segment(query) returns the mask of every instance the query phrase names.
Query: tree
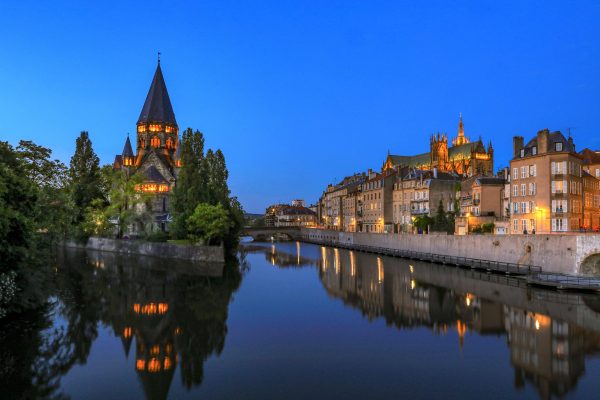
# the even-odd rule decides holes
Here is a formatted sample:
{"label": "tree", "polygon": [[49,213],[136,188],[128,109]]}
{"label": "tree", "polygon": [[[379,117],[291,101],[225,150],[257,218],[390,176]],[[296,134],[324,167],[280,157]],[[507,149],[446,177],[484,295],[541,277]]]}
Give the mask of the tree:
{"label": "tree", "polygon": [[36,224],[36,231],[47,233],[46,238],[52,241],[65,238],[70,230],[73,207],[68,192],[68,176],[66,167],[61,161],[51,159],[51,150],[29,141],[20,141],[16,149],[26,174],[37,190],[37,197],[35,218]]}
{"label": "tree", "polygon": [[150,218],[148,211],[148,203],[153,195],[138,190],[138,186],[143,183],[143,177],[139,174],[130,175],[126,170],[119,170],[112,173],[112,182],[111,189],[108,196],[110,202],[105,212],[107,219],[117,220],[117,237],[121,238],[129,225],[136,223],[141,225],[144,230]]}
{"label": "tree", "polygon": [[220,149],[214,152],[209,148],[205,159],[208,182],[208,186],[209,204],[215,204],[220,203],[225,205],[229,203],[229,198],[230,192],[227,183],[228,176],[229,176],[224,156]]}
{"label": "tree", "polygon": [[233,226],[233,221],[225,208],[221,204],[213,205],[205,203],[199,203],[191,216],[187,219],[188,233],[188,237],[193,241],[202,240],[208,244],[212,244],[216,242],[222,242],[227,234]]}
{"label": "tree", "polygon": [[433,224],[433,219],[427,215],[423,215],[415,218],[413,225],[418,228],[421,232],[427,232],[429,226]]}
{"label": "tree", "polygon": [[175,237],[182,238],[186,237],[187,233],[187,219],[194,211],[196,206],[202,202],[208,202],[207,189],[207,181],[206,166],[204,154],[204,138],[202,133],[188,128],[183,133],[181,143],[181,168],[178,175],[176,185],[172,194],[172,211],[174,218],[172,229]]}
{"label": "tree", "polygon": [[440,199],[439,202],[437,211],[436,215],[434,219],[433,228],[434,231],[447,231],[448,229],[448,222],[446,212],[445,212],[442,199]]}
{"label": "tree", "polygon": [[71,190],[71,196],[74,206],[74,222],[77,225],[83,221],[85,215],[85,211],[91,204],[94,199],[103,198],[101,177],[100,173],[99,160],[92,147],[92,143],[87,132],[83,130],[76,141],[76,150],[70,161],[69,175]]}

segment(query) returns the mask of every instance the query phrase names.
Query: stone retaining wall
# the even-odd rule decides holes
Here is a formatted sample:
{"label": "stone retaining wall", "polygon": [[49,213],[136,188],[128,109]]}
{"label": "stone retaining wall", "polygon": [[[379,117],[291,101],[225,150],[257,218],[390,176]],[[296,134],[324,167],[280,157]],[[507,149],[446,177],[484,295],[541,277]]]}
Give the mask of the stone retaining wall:
{"label": "stone retaining wall", "polygon": [[331,241],[338,243],[365,245],[460,257],[464,257],[494,261],[539,266],[546,272],[552,272],[572,274],[579,274],[581,263],[589,256],[600,252],[600,235],[447,235],[429,234],[431,235],[391,234],[352,232],[343,232],[320,229],[302,228],[302,237],[312,241]]}
{"label": "stone retaining wall", "polygon": [[184,245],[169,243],[161,243],[103,238],[95,237],[90,237],[85,246],[71,242],[64,243],[68,247],[82,247],[93,250],[113,252],[126,255],[138,255],[203,262],[224,262],[224,248],[220,246]]}

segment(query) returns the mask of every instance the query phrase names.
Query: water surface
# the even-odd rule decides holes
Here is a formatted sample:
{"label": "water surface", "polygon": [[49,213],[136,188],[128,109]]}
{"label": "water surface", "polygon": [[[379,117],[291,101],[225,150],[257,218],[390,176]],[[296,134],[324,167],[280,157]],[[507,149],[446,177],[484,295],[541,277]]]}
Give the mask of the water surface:
{"label": "water surface", "polygon": [[417,399],[442,398],[478,399],[535,398],[597,398],[600,387],[600,297],[527,288],[522,280],[468,270],[293,242],[244,245],[239,261],[223,266],[197,266],[148,258],[124,258],[108,253],[63,251],[57,256],[53,306],[43,316],[35,315],[2,327],[2,351],[12,367],[1,373],[11,377],[7,390],[11,398],[64,396],[79,399],[127,398],[132,399],[198,398],[217,399],[332,399],[398,398]]}

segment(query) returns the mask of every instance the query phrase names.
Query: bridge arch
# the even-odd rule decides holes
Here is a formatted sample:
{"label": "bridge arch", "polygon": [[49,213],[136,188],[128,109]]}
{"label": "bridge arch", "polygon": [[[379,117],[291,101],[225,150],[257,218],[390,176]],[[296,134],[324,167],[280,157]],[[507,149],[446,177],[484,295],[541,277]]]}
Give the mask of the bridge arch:
{"label": "bridge arch", "polygon": [[579,267],[579,272],[582,274],[589,275],[600,276],[600,249],[594,249],[589,251],[582,257],[582,261]]}

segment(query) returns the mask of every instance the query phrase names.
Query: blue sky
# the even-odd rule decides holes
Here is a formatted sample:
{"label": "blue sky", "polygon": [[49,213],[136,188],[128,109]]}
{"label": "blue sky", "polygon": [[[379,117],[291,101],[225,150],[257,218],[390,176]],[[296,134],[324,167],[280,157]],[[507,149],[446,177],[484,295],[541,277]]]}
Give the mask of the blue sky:
{"label": "blue sky", "polygon": [[577,148],[600,148],[600,2],[518,2],[312,1],[280,1],[209,1],[81,2],[1,1],[0,11],[0,140],[29,139],[52,148],[56,157],[68,163],[79,131],[88,130],[102,163],[110,163],[122,149],[127,132],[133,132],[155,68],[157,50],[162,52],[162,67],[180,129],[190,126],[205,132],[207,146],[224,150],[230,172],[230,188],[249,212],[262,212],[268,204],[298,198],[315,201],[326,184],[349,174],[381,166],[386,153],[413,154],[428,151],[428,135],[440,131],[455,136],[459,112],[463,112],[466,134],[494,141],[496,169],[508,163],[512,135],[532,136],[541,128],[572,132]]}

